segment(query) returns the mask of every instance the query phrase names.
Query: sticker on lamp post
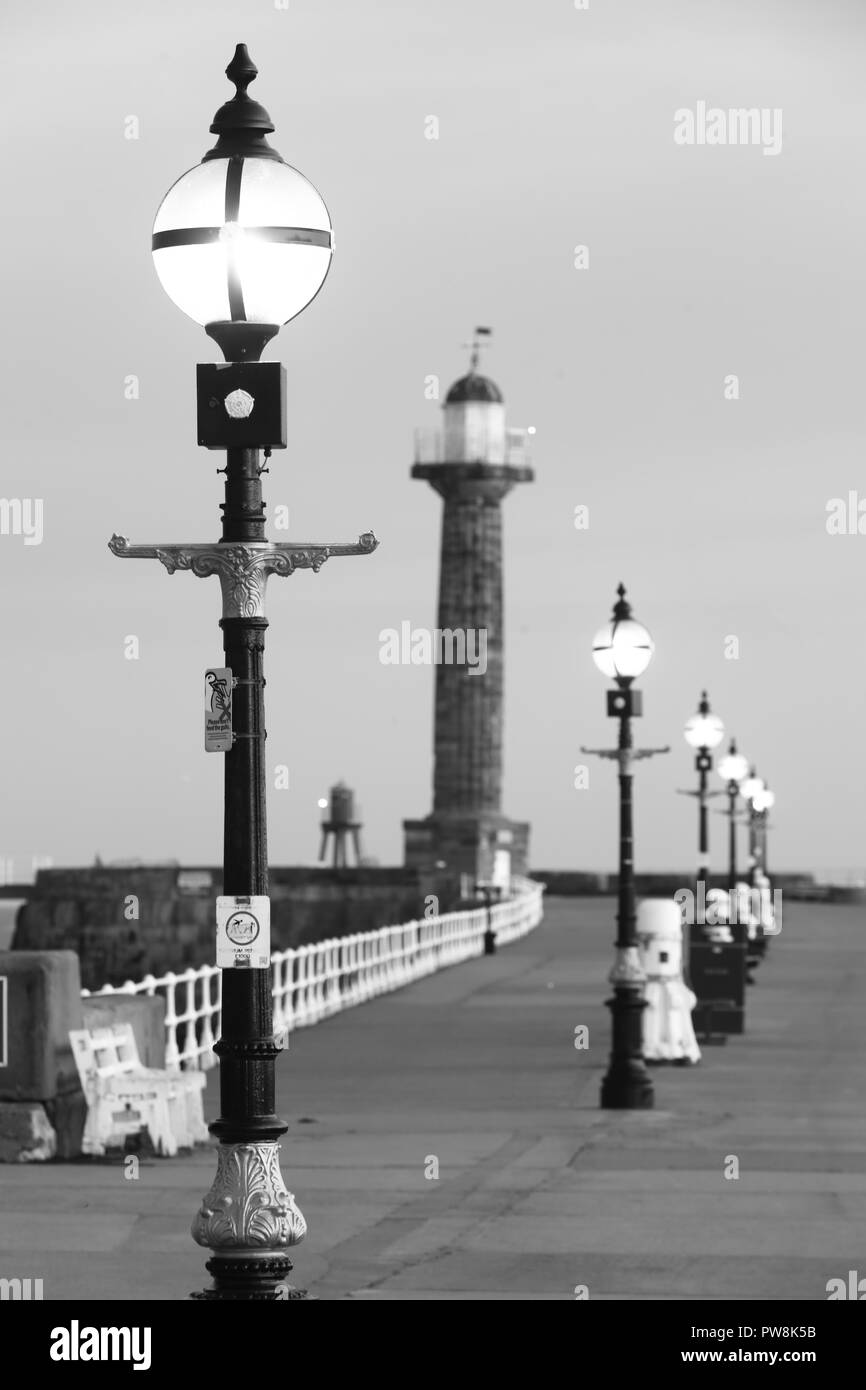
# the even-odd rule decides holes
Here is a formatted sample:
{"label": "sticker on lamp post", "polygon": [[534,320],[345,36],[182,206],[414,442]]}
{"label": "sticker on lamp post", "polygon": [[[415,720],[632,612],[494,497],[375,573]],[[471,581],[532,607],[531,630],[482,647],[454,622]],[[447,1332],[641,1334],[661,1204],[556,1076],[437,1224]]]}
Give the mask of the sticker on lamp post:
{"label": "sticker on lamp post", "polygon": [[228,752],[232,747],[233,742],[232,723],[232,694],[233,680],[231,668],[209,668],[205,675],[205,751]]}
{"label": "sticker on lamp post", "polygon": [[216,965],[221,968],[252,968],[265,969],[270,967],[270,901],[268,895],[248,896],[218,896],[216,900],[217,933],[216,946]]}

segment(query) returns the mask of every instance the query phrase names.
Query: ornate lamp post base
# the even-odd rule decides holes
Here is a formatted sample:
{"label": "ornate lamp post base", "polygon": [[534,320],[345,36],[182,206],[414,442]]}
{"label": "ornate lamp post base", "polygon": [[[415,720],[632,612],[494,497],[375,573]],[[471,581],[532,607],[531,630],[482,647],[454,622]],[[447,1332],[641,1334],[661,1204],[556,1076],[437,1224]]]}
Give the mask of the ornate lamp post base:
{"label": "ornate lamp post base", "polygon": [[307,1291],[297,1289],[283,1282],[273,1283],[274,1279],[284,1280],[294,1267],[288,1258],[280,1262],[279,1273],[276,1268],[277,1262],[272,1261],[267,1275],[262,1278],[262,1288],[256,1292],[252,1282],[259,1276],[259,1271],[254,1262],[249,1259],[224,1260],[216,1258],[206,1262],[206,1269],[214,1278],[214,1285],[207,1289],[193,1292],[189,1297],[198,1301],[269,1301],[310,1300]]}
{"label": "ornate lamp post base", "polygon": [[609,1068],[601,1087],[601,1108],[620,1109],[654,1108],[654,1088],[643,1054],[643,1012],[647,1005],[644,996],[645,977],[637,946],[617,948],[615,964],[609,978],[614,987],[613,996],[605,1002],[612,1014],[612,1047]]}
{"label": "ornate lamp post base", "polygon": [[602,1082],[600,1108],[613,1109],[649,1109],[654,1107],[654,1090],[652,1080],[642,1054],[642,1015],[646,1005],[641,990],[618,990],[606,1003],[612,1015],[613,1046],[609,1069]]}
{"label": "ornate lamp post base", "polygon": [[279,1301],[308,1298],[306,1292],[292,1289],[284,1282],[293,1267],[286,1250],[301,1242],[306,1232],[306,1221],[284,1184],[279,1165],[280,1144],[271,1140],[246,1143],[222,1143],[218,1145],[217,1174],[193,1221],[192,1234],[195,1242],[215,1252],[205,1267],[215,1280],[212,1288],[192,1294],[193,1298],[209,1301]]}

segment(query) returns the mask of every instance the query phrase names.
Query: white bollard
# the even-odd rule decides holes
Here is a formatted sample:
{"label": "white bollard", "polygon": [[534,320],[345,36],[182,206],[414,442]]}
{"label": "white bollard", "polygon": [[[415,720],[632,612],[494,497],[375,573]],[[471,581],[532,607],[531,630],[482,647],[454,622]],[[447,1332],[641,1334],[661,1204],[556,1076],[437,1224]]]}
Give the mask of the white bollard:
{"label": "white bollard", "polygon": [[647,1006],[644,1012],[644,1057],[649,1062],[700,1062],[701,1056],[690,1016],[697,1002],[696,996],[685,984],[682,975],[682,926],[680,905],[672,899],[645,899],[638,906],[637,930],[641,951],[641,962],[647,977],[645,992]]}

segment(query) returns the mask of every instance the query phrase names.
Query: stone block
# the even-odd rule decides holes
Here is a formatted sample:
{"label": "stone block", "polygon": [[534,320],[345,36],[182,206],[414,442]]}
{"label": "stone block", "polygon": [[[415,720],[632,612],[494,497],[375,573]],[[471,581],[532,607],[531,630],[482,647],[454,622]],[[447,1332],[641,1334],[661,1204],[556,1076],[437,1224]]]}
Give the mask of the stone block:
{"label": "stone block", "polygon": [[165,1002],[162,997],[119,993],[86,996],[82,1001],[83,1026],[89,1029],[127,1023],[132,1025],[141,1064],[148,1068],[165,1069]]}
{"label": "stone block", "polygon": [[87,1101],[81,1089],[60,1095],[46,1102],[44,1107],[48,1120],[53,1127],[56,1137],[56,1158],[63,1160],[70,1160],[81,1155],[83,1134],[87,1116]]}
{"label": "stone block", "polygon": [[7,1102],[0,1101],[0,1162],[24,1162],[45,1161],[54,1157],[57,1151],[57,1137],[42,1105],[31,1101]]}
{"label": "stone block", "polygon": [[14,951],[0,953],[0,976],[7,977],[7,1065],[0,1069],[0,1100],[45,1102],[79,1089],[77,1069],[69,1041],[69,1030],[82,1027],[82,1005],[78,956],[73,951]]}

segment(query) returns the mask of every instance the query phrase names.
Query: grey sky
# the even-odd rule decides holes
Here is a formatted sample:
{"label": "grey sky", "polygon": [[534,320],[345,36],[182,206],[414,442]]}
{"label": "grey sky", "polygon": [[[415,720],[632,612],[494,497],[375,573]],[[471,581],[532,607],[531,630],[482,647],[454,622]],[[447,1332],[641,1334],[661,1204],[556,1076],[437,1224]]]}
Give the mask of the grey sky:
{"label": "grey sky", "polygon": [[[607,745],[615,732],[588,649],[621,580],[656,642],[638,740],[673,751],[637,768],[637,868],[688,866],[694,858],[694,805],[673,791],[694,781],[681,730],[702,689],[778,794],[771,865],[862,866],[864,660],[859,629],[866,536],[828,536],[826,502],[865,487],[861,356],[866,98],[863,93],[864,15],[855,3],[695,3],[481,3],[240,3],[7,4],[0,25],[8,61],[4,220],[3,497],[44,498],[44,543],[0,536],[0,620],[5,639],[1,852],[24,864],[36,852],[63,863],[132,856],[220,861],[223,763],[202,751],[202,672],[220,659],[219,584],[110,556],[105,543],[115,529],[136,541],[216,539],[219,458],[195,446],[195,362],[216,360],[216,347],[162,293],[148,252],[152,217],[166,189],[211,146],[207,125],[231,89],[222,75],[236,42],[245,40],[261,73],[252,91],[275,118],[274,146],[317,186],[333,214],[337,254],[322,294],[268,350],[288,367],[290,446],[265,477],[268,505],[290,504],[293,539],[348,540],[372,526],[382,540],[379,552],[269,585],[268,765],[288,764],[291,789],[269,792],[271,862],[309,860],[317,851],[317,798],[340,776],[358,790],[368,853],[399,863],[402,819],[431,809],[432,670],[379,664],[379,629],[434,623],[440,501],[410,475],[413,427],[439,422],[423,380],[437,372],[444,391],[466,364],[461,345],[477,322],[496,330],[486,367],[504,392],[511,424],[534,425],[536,480],[506,500],[506,813],[532,822],[535,864],[611,868],[615,857],[615,779],[610,764],[592,763],[589,791],[572,789],[579,744]],[[672,139],[674,111],[698,103],[783,109],[783,149],[775,158],[754,147],[678,148]],[[574,531],[575,505],[590,507],[589,531]],[[723,399],[726,374],[738,374],[741,399]],[[590,246],[590,269],[573,269],[577,243]],[[124,400],[126,375],[140,377],[140,401]],[[124,659],[125,635],[140,638],[141,660]],[[740,660],[724,659],[725,636],[739,638]],[[428,114],[440,118],[439,141],[424,139]],[[140,139],[124,139],[126,116],[140,118]],[[716,864],[722,860],[722,822],[713,818]]]}

